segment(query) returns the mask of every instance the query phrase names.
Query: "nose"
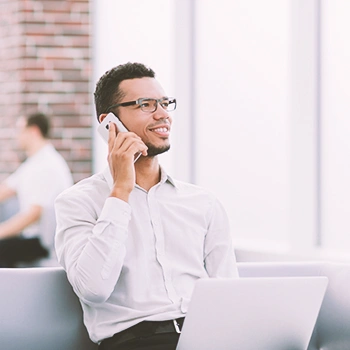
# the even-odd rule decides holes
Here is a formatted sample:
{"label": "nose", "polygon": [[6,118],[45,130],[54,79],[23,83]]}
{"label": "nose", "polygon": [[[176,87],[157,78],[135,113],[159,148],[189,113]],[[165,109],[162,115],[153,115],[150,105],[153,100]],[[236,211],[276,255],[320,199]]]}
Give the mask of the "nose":
{"label": "nose", "polygon": [[159,102],[157,102],[157,108],[155,112],[153,114],[153,118],[157,120],[162,119],[169,119],[170,117],[169,113],[161,106]]}

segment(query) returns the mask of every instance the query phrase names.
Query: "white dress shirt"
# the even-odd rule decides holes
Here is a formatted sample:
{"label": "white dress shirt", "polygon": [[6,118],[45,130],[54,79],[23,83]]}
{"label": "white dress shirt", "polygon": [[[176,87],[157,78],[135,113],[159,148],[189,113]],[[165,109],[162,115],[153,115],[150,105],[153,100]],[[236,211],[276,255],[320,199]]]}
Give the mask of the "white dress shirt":
{"label": "white dress shirt", "polygon": [[162,168],[160,182],[148,191],[136,185],[130,195],[128,203],[114,197],[109,197],[112,186],[112,178],[108,168],[103,172],[81,181],[61,194],[55,202],[57,222],[56,241],[56,250],[59,261],[66,271],[69,280],[81,301],[84,313],[84,322],[93,341],[98,342],[138,323],[145,320],[156,321],[168,320],[185,316],[195,281],[200,278],[215,277],[238,277],[237,269],[227,215],[215,197],[199,187],[171,179]]}
{"label": "white dress shirt", "polygon": [[42,213],[40,220],[30,225],[23,230],[22,237],[29,238],[39,236],[43,245],[50,250],[54,250],[54,238],[56,226],[54,206],[55,198],[64,190],[73,185],[73,179],[69,168],[66,162],[60,154],[55,149],[52,144],[48,143],[37,152],[25,160],[14,173],[5,180],[6,185],[16,191],[18,199],[20,211],[26,211],[33,205],[38,205],[42,207]]}

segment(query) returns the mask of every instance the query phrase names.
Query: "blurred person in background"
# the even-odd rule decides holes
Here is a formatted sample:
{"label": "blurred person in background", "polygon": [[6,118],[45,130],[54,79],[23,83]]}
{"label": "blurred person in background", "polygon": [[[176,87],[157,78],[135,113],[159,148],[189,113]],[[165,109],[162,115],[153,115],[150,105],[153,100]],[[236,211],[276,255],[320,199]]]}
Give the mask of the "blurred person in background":
{"label": "blurred person in background", "polygon": [[17,196],[19,205],[19,211],[6,220],[0,223],[0,267],[14,267],[21,263],[27,266],[39,259],[45,258],[55,261],[54,244],[54,234],[56,224],[54,210],[54,201],[58,194],[73,184],[72,175],[66,162],[49,141],[50,122],[47,115],[40,113],[18,118],[17,127],[19,147],[26,153],[27,158],[16,171],[0,183],[0,202],[5,201],[12,197]]}

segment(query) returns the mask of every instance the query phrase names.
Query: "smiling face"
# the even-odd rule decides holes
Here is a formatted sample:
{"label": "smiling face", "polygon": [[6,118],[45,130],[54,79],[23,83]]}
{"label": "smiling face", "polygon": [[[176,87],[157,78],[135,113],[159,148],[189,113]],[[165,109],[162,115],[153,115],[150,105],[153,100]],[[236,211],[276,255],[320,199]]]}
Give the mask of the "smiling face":
{"label": "smiling face", "polygon": [[[151,113],[142,111],[139,105],[135,105],[123,107],[118,107],[117,112],[119,118],[128,130],[136,133],[148,147],[148,156],[154,156],[168,151],[170,147],[170,143],[169,139],[172,119],[169,113],[158,104],[156,111]],[[124,96],[118,103],[133,101],[137,100],[140,98],[150,98],[159,99],[165,97],[166,95],[163,89],[157,80],[153,78],[145,77],[146,78],[132,79],[125,80],[121,82],[119,87]]]}

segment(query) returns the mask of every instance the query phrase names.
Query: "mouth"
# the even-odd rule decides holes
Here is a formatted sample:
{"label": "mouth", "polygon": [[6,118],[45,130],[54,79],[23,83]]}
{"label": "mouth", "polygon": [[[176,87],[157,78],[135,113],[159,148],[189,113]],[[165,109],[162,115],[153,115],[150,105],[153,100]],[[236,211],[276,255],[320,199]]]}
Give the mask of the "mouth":
{"label": "mouth", "polygon": [[170,134],[170,126],[168,125],[159,125],[148,129],[152,132],[162,137],[168,137]]}

